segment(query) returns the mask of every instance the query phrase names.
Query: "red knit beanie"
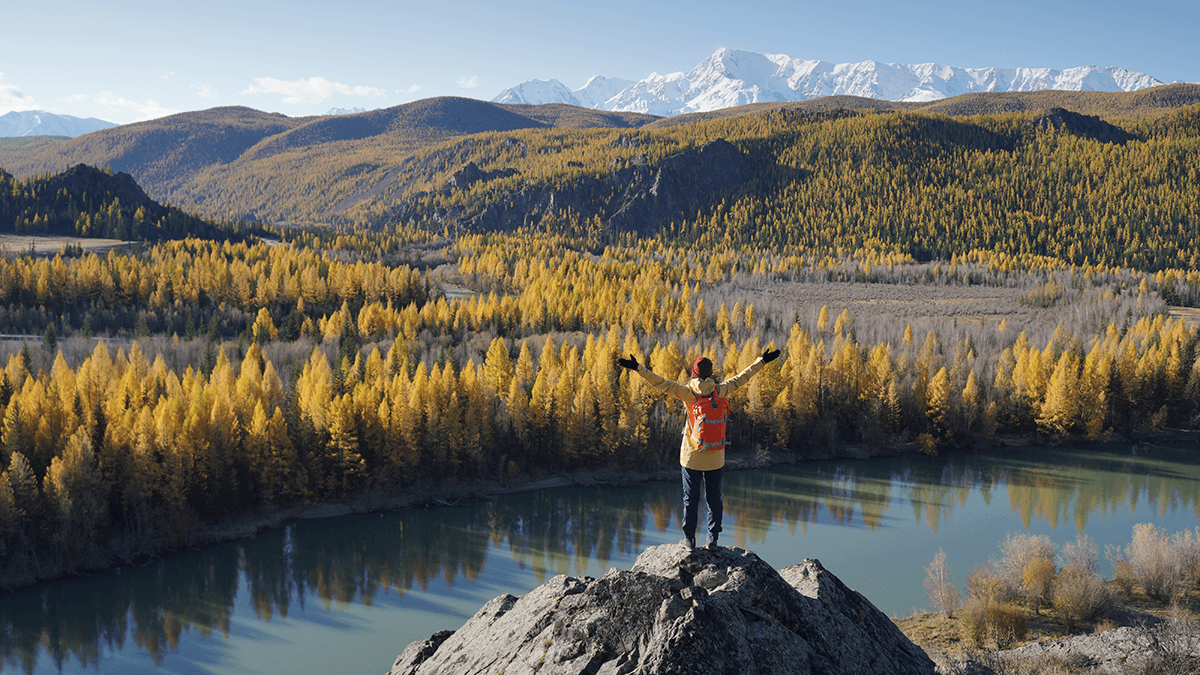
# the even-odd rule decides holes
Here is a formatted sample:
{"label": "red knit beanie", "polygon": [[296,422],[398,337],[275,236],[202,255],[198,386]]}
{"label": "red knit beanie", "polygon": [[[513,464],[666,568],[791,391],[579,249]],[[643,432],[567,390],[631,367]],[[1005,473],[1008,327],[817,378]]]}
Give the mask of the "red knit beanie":
{"label": "red knit beanie", "polygon": [[701,356],[694,361],[691,371],[691,377],[699,379],[706,379],[712,375],[712,363],[707,357]]}

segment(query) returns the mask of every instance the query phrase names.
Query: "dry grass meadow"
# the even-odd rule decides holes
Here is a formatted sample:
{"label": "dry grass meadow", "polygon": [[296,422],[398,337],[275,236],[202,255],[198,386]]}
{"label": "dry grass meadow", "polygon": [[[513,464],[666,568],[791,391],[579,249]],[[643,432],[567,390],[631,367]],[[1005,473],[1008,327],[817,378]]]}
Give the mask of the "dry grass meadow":
{"label": "dry grass meadow", "polygon": [[0,255],[10,256],[33,252],[37,255],[45,255],[52,256],[60,252],[67,246],[78,246],[85,251],[101,254],[115,248],[124,247],[132,243],[116,239],[84,238],[64,236],[19,234],[2,233],[0,237]]}

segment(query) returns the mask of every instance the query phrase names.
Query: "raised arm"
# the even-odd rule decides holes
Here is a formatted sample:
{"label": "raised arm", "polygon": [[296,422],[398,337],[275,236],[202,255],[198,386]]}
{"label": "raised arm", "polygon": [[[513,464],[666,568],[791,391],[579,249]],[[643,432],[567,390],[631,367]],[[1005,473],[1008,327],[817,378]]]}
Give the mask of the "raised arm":
{"label": "raised arm", "polygon": [[629,359],[619,358],[616,363],[622,367],[636,372],[653,387],[665,392],[675,398],[684,402],[691,402],[696,400],[696,395],[687,386],[662,377],[654,373],[646,366],[638,362],[635,356],[631,354]]}
{"label": "raised arm", "polygon": [[771,350],[768,348],[749,366],[735,376],[726,380],[718,386],[721,397],[728,397],[729,393],[747,384],[750,380],[764,365],[773,361],[781,354],[779,350]]}

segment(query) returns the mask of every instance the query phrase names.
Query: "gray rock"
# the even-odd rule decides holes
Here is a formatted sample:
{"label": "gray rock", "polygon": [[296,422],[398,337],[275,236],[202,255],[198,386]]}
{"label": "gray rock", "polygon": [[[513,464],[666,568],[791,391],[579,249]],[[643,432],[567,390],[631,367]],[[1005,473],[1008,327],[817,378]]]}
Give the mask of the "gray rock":
{"label": "gray rock", "polygon": [[848,588],[813,559],[777,572],[753,553],[737,548],[688,551],[679,545],[661,545],[644,550],[630,571],[611,569],[598,580],[557,576],[520,598],[505,594],[489,602],[457,631],[410,644],[395,662],[390,675],[501,673],[508,675],[538,672],[603,675],[669,673],[708,674],[724,673],[885,675],[934,674],[934,663],[865,598]]}
{"label": "gray rock", "polygon": [[1200,672],[1200,635],[1196,635],[1193,629],[1179,630],[1172,626],[1161,624],[1153,627],[1122,627],[1097,633],[1032,643],[1021,647],[961,659],[938,669],[942,675],[990,675],[1015,669],[1024,672],[1048,671],[1057,666],[1068,665],[1072,672],[1099,675],[1120,675],[1131,672],[1184,673]]}

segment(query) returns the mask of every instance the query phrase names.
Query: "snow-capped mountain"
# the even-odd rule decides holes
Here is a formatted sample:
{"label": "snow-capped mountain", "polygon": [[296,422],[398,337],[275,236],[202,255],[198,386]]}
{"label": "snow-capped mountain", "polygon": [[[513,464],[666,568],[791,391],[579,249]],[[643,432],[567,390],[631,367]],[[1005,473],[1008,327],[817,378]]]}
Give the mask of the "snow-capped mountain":
{"label": "snow-capped mountain", "polygon": [[556,79],[546,80],[535,80],[527,81],[517,86],[505,90],[491,101],[508,104],[531,104],[564,103],[577,106],[583,105],[569,88]]}
{"label": "snow-capped mountain", "polygon": [[116,124],[95,118],[80,118],[68,115],[61,115],[40,111],[13,111],[0,116],[0,137],[51,136],[64,136],[75,137],[88,133],[117,126]]}
{"label": "snow-capped mountain", "polygon": [[833,95],[849,95],[893,101],[931,101],[971,92],[1030,91],[1048,89],[1079,91],[1131,91],[1165,84],[1148,75],[1115,67],[1086,66],[1061,70],[1046,68],[966,68],[933,64],[907,65],[869,61],[840,64],[722,48],[687,73],[653,74],[638,82],[593,77],[586,86],[572,93],[557,80],[528,82],[501,92],[493,102],[536,103],[559,102],[605,110],[640,112],[663,116],[707,111],[759,102],[788,102]]}
{"label": "snow-capped mountain", "polygon": [[597,75],[593,77],[581,88],[574,92],[582,107],[597,108],[635,83],[635,81],[617,78],[609,78]]}
{"label": "snow-capped mountain", "polygon": [[587,108],[610,109],[604,106],[606,102],[635,83],[631,80],[594,76],[581,88],[573,91],[557,80],[530,80],[519,85],[505,90],[491,101],[498,103],[524,104],[561,103]]}
{"label": "snow-capped mountain", "polygon": [[356,114],[366,112],[365,108],[356,107],[352,108],[343,108],[335,107],[328,110],[325,114],[330,116],[339,115]]}

